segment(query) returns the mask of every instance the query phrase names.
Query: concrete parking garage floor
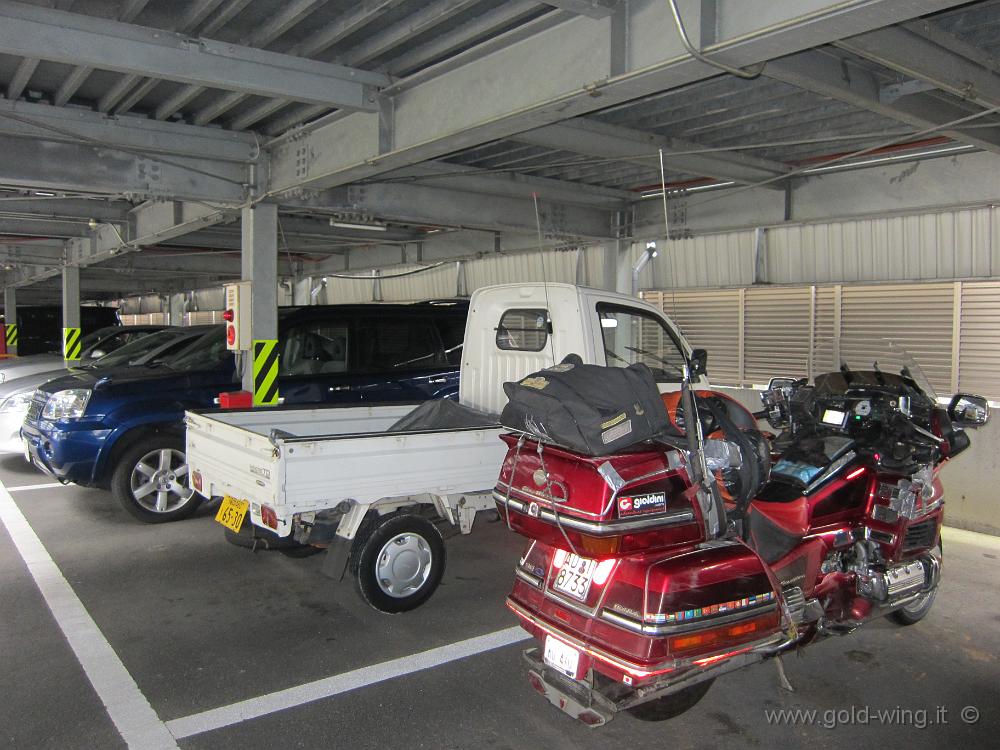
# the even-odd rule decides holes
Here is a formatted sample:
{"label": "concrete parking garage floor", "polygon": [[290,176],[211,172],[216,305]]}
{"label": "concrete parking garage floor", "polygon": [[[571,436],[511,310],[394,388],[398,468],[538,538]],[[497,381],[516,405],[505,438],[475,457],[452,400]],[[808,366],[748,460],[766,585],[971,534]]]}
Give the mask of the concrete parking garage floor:
{"label": "concrete parking garage floor", "polygon": [[[17,456],[0,457],[0,480],[8,490],[0,543],[0,744],[20,748],[112,748],[125,746],[124,732],[137,747],[238,748],[574,748],[829,747],[881,743],[921,748],[992,746],[1000,728],[1000,538],[946,530],[946,570],[939,598],[927,620],[907,630],[881,621],[845,638],[826,641],[784,661],[794,694],[780,689],[773,664],[760,665],[717,682],[703,701],[686,715],[665,724],[642,723],[625,714],[601,730],[589,730],[555,711],[529,688],[519,654],[524,645],[503,602],[521,542],[498,523],[479,523],[473,535],[448,540],[449,564],[442,586],[425,607],[393,618],[368,609],[349,584],[336,586],[319,575],[321,557],[293,560],[276,553],[253,553],[227,544],[208,507],[188,521],[162,526],[138,525],[102,491],[56,486]],[[777,709],[802,709],[816,714],[774,718]],[[87,641],[87,613],[97,629]],[[34,533],[44,550],[24,541]]]}

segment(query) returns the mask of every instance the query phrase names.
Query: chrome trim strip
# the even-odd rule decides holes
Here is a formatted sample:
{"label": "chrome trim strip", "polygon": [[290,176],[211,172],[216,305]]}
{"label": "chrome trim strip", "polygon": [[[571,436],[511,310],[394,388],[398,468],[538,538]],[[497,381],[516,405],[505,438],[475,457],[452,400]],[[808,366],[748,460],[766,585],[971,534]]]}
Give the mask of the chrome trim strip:
{"label": "chrome trim strip", "polygon": [[[624,532],[635,531],[662,526],[677,525],[695,520],[692,510],[681,510],[662,515],[651,516],[640,520],[617,521],[601,523],[579,519],[565,514],[560,514],[557,522],[555,512],[540,506],[538,518],[543,521],[552,525],[561,525],[599,537],[604,536],[615,536]],[[508,499],[502,494],[494,490],[493,497],[496,502],[508,508],[527,515],[527,504],[513,498]]]}
{"label": "chrome trim strip", "polygon": [[769,612],[777,608],[777,602],[772,602],[767,604],[745,609],[719,617],[711,617],[695,621],[676,624],[643,624],[606,608],[601,611],[600,616],[631,631],[647,635],[660,635],[677,634],[709,627],[728,624]]}
{"label": "chrome trim strip", "polygon": [[614,656],[601,649],[587,645],[576,637],[568,634],[562,629],[525,610],[522,606],[508,597],[506,603],[517,615],[532,623],[542,629],[553,634],[579,650],[613,665],[624,671],[652,673],[663,671],[671,671],[677,668],[677,660],[662,663],[650,669]]}
{"label": "chrome trim strip", "polygon": [[519,566],[515,566],[515,573],[516,577],[520,578],[526,582],[538,588],[542,588],[542,579],[526,572]]}
{"label": "chrome trim strip", "polygon": [[[593,512],[578,510],[577,513],[595,518],[601,518],[607,514],[616,501],[625,484],[631,485],[661,477],[667,478],[680,474],[681,470],[668,467],[664,469],[659,469],[644,475],[628,480],[621,488],[614,490],[605,507],[599,512]],[[504,494],[515,493],[525,496],[537,502],[549,505],[563,505],[569,498],[557,498],[541,494],[525,487],[515,488],[508,483],[498,479],[495,489],[505,490]]]}

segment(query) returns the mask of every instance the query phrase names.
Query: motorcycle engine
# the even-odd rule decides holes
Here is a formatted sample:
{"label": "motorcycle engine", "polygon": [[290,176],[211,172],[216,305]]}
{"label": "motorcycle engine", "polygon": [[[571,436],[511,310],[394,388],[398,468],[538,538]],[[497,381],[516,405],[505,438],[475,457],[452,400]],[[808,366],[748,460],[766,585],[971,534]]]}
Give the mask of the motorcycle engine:
{"label": "motorcycle engine", "polygon": [[884,563],[879,546],[871,540],[862,540],[855,543],[851,550],[845,556],[845,570],[855,572],[857,595],[881,604],[891,603],[902,598],[916,593],[931,586],[937,574],[936,563],[928,556],[889,566]]}

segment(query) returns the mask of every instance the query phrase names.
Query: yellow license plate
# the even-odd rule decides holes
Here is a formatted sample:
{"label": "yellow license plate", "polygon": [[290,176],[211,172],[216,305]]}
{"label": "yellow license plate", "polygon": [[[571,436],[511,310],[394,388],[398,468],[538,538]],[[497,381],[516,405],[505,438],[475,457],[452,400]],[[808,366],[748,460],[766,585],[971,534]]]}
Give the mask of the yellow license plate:
{"label": "yellow license plate", "polygon": [[239,532],[246,514],[249,507],[249,502],[226,495],[223,500],[215,517],[215,520],[227,528],[235,532]]}

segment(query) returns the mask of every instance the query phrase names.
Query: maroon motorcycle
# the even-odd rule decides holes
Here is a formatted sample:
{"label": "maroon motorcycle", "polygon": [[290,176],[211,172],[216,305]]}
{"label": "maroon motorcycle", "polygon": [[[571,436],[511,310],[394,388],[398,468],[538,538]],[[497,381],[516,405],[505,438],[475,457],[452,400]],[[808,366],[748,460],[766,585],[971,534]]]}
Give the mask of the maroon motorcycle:
{"label": "maroon motorcycle", "polygon": [[[775,379],[763,395],[764,415],[778,435],[760,433],[746,409],[717,394],[692,391],[689,381],[704,369],[704,355],[690,361],[680,399],[664,394],[670,431],[606,455],[560,446],[554,420],[535,414],[516,422],[539,427],[505,435],[509,448],[494,494],[501,515],[511,529],[532,540],[515,569],[515,582],[507,604],[538,643],[525,652],[531,685],[559,709],[591,726],[601,726],[622,709],[646,721],[669,719],[694,705],[721,675],[833,635],[846,635],[869,620],[885,616],[904,626],[920,621],[933,605],[942,569],[941,527],[944,497],[938,469],[970,445],[962,426],[980,426],[989,418],[985,399],[958,394],[943,408],[917,365],[903,352],[884,341],[842,341],[817,355],[826,363],[811,380]],[[529,383],[546,385],[547,370]]]}

